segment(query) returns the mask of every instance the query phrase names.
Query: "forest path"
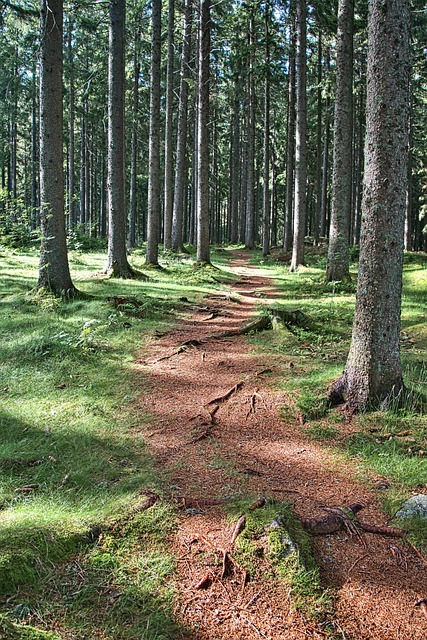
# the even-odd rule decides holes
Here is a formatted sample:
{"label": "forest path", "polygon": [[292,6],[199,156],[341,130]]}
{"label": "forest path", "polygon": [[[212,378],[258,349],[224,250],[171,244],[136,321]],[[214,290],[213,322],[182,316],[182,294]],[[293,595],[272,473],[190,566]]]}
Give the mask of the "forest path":
{"label": "forest path", "polygon": [[[155,459],[159,473],[167,476],[172,498],[182,505],[177,532],[170,541],[170,548],[178,560],[178,598],[175,614],[191,631],[187,637],[196,640],[268,638],[272,640],[298,640],[308,638],[341,638],[349,640],[427,640],[427,622],[413,604],[427,593],[427,569],[406,543],[398,539],[364,533],[365,547],[354,537],[343,533],[314,537],[313,544],[324,586],[332,586],[335,593],[333,618],[335,631],[331,634],[309,622],[293,610],[289,590],[270,579],[249,581],[242,589],[241,577],[217,579],[205,589],[194,588],[211,570],[215,554],[206,545],[221,549],[229,543],[235,524],[228,520],[223,505],[207,505],[204,501],[239,496],[265,497],[290,503],[299,517],[323,516],[322,506],[341,506],[360,501],[366,505],[361,515],[361,521],[379,525],[386,523],[386,516],[379,507],[378,492],[374,481],[363,484],[356,479],[356,469],[349,463],[340,462],[327,447],[304,437],[299,423],[285,423],[279,414],[286,398],[277,388],[281,369],[288,365],[285,357],[255,354],[243,336],[208,341],[179,352],[178,346],[188,340],[197,340],[214,333],[237,328],[254,317],[258,303],[275,299],[275,286],[266,271],[249,266],[245,252],[234,251],[232,265],[239,278],[227,297],[214,295],[204,299],[189,318],[158,339],[144,363],[149,375],[148,388],[138,400],[141,410],[150,416],[150,426],[143,434]],[[223,395],[238,383],[242,383],[225,401],[208,405],[209,401]],[[208,411],[217,405],[213,421]],[[272,371],[268,377],[262,373],[267,369]]]}

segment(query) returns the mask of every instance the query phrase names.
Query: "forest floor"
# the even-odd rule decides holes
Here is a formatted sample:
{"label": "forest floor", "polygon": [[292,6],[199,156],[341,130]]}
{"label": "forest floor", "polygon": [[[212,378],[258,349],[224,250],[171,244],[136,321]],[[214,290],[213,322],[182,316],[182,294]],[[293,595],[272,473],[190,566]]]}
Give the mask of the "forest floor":
{"label": "forest floor", "polygon": [[[380,509],[377,483],[361,480],[356,466],[305,435],[299,423],[283,419],[281,409],[287,401],[286,391],[279,389],[281,370],[293,364],[279,356],[256,353],[244,336],[225,337],[179,348],[183,343],[240,327],[253,318],[260,303],[274,303],[276,287],[266,271],[248,264],[248,256],[242,251],[233,251],[232,266],[238,279],[227,295],[214,294],[195,305],[189,317],[159,339],[141,359],[141,366],[148,374],[148,385],[135,406],[150,417],[150,426],[141,434],[148,442],[158,470],[177,505],[181,506],[177,529],[168,542],[177,560],[177,599],[174,616],[189,630],[187,637],[196,640],[264,638],[294,640],[306,638],[340,638],[351,640],[426,640],[427,621],[415,602],[427,595],[427,567],[406,540],[365,533],[360,538],[347,532],[312,536],[313,552],[320,571],[322,587],[330,593],[328,612],[317,619],[296,607],[292,591],[269,567],[267,556],[263,554],[263,539],[259,540],[259,567],[248,576],[236,558],[231,540],[239,513],[232,520],[226,504],[227,496],[265,499],[290,504],[297,518],[324,517],[323,507],[340,507],[356,502],[365,504],[359,520],[374,525],[386,525],[388,516]],[[350,433],[354,425],[350,418],[338,427]]]}

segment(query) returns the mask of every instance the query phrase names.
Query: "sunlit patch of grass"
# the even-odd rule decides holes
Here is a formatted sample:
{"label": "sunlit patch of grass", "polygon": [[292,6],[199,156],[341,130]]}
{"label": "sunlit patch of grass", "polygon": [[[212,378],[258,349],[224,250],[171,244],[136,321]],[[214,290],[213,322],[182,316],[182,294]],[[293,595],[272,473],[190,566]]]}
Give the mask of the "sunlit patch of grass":
{"label": "sunlit patch of grass", "polygon": [[[20,604],[20,622],[32,622],[32,611],[38,611],[37,625],[49,628],[49,621],[53,616],[46,590],[63,563],[73,564],[76,558],[86,559],[93,545],[92,530],[103,527],[113,516],[128,512],[141,490],[148,487],[161,493],[162,481],[156,476],[143,436],[147,417],[134,410],[132,400],[145,386],[145,373],[134,363],[138,352],[148,348],[154,331],[168,330],[178,314],[188,313],[188,303],[223,285],[217,281],[195,282],[185,277],[192,272],[191,264],[180,267],[179,279],[166,269],[150,274],[150,280],[113,280],[104,276],[105,255],[98,253],[87,254],[74,251],[70,255],[72,276],[83,296],[68,302],[32,292],[37,280],[37,255],[31,251],[24,253],[3,250],[0,254],[1,281],[0,290],[1,369],[0,374],[0,418],[2,437],[0,456],[0,504],[2,512],[0,527],[0,593]],[[144,638],[175,637],[170,605],[173,585],[170,581],[171,563],[163,544],[175,516],[164,514],[156,519],[139,519],[138,542],[132,538],[128,562],[137,545],[140,553],[140,565],[128,570],[137,573],[141,584],[126,583],[120,607],[109,603],[103,584],[99,583],[91,602],[67,619],[68,604],[51,593],[59,618],[67,618],[64,627],[77,628],[79,615],[86,635],[93,638],[90,606],[98,606],[99,597],[109,610],[100,612],[100,616],[110,616],[109,621],[101,620],[104,634],[115,628],[115,638],[134,638],[139,624],[148,629]],[[151,580],[143,584],[148,565],[143,565],[151,554],[154,559],[152,572],[164,577],[158,596]],[[131,257],[131,264],[142,271],[142,258]],[[13,618],[12,605],[2,604],[2,609]],[[128,533],[122,526],[123,545],[129,544]]]}

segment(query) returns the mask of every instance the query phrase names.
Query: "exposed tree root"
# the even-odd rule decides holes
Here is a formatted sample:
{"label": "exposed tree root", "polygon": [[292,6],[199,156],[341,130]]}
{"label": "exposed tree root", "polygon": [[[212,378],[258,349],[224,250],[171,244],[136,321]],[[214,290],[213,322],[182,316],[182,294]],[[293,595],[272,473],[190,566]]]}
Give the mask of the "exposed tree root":
{"label": "exposed tree root", "polygon": [[239,519],[237,523],[233,532],[230,544],[232,546],[235,542],[238,536],[243,530],[245,528],[246,522],[246,516],[244,513]]}
{"label": "exposed tree root", "polygon": [[346,528],[351,535],[355,535],[361,544],[365,544],[360,531],[386,536],[395,537],[404,537],[405,531],[392,527],[372,525],[362,522],[355,517],[357,513],[363,509],[364,505],[357,503],[344,507],[323,507],[329,514],[318,518],[301,518],[301,522],[304,528],[316,535],[324,535],[334,533]]}
{"label": "exposed tree root", "polygon": [[243,381],[239,382],[231,388],[224,394],[211,400],[207,403],[207,407],[213,404],[220,404],[224,402],[235,393],[243,386]]}

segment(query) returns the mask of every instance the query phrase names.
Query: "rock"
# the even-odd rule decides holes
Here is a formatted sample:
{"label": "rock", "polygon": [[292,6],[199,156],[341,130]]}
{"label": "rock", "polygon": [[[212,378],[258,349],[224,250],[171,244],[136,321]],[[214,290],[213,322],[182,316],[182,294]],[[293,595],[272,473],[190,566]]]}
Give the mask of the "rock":
{"label": "rock", "polygon": [[419,494],[414,496],[413,496],[403,503],[402,507],[400,508],[395,517],[401,519],[405,519],[413,517],[418,517],[427,520],[427,495],[423,494]]}

